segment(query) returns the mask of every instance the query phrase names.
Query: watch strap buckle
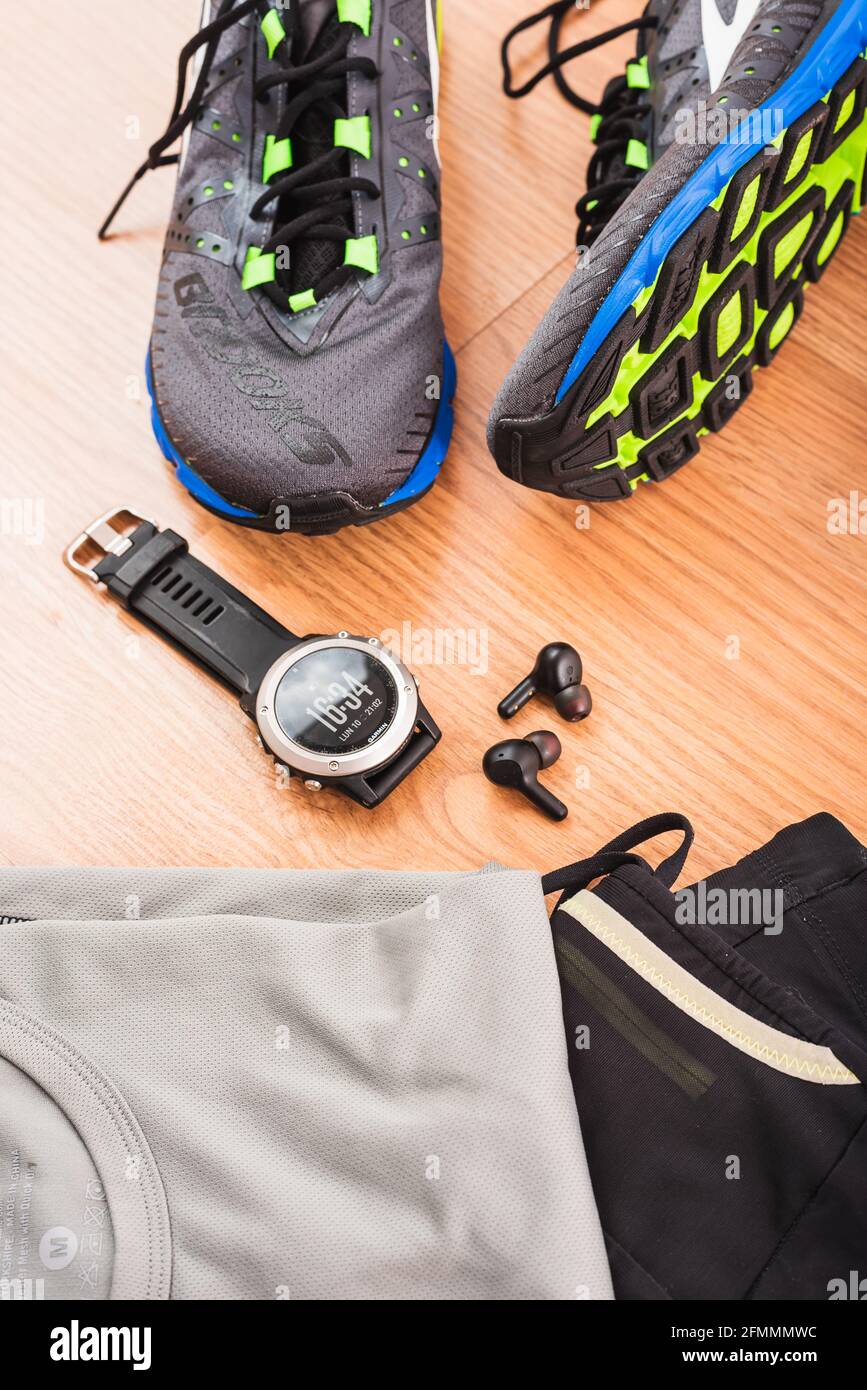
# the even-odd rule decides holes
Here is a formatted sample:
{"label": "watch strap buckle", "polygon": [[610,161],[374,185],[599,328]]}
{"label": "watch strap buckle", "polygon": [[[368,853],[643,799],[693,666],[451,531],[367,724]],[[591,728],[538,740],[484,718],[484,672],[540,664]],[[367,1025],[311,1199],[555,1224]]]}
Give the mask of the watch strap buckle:
{"label": "watch strap buckle", "polygon": [[[96,519],[80,533],[64,552],[64,561],[71,570],[97,583],[101,582],[97,573],[97,566],[107,555],[122,556],[132,545],[131,535],[139,526],[149,521],[126,506],[112,509]],[[112,525],[120,518],[126,518],[125,529]],[[87,550],[92,552],[89,562],[82,557]]]}

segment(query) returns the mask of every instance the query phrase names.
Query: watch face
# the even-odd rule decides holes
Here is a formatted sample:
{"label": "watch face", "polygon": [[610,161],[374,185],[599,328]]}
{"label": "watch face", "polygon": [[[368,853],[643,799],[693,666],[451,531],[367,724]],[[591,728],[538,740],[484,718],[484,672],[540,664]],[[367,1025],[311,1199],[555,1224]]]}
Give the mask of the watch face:
{"label": "watch face", "polygon": [[368,651],[337,644],[303,656],[288,669],[279,682],[274,699],[274,711],[277,722],[286,737],[310,752],[336,756],[355,752],[369,747],[382,737],[391,725],[398,708],[399,694],[395,680],[384,664]]}

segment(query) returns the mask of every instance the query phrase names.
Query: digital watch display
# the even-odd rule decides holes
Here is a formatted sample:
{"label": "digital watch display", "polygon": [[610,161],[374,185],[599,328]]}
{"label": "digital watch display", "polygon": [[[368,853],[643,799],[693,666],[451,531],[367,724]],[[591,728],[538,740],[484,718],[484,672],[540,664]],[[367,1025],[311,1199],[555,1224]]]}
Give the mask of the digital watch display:
{"label": "digital watch display", "polygon": [[189,555],[186,542],[173,531],[164,531],[126,509],[118,509],[94,521],[69,547],[64,558],[73,570],[108,588],[132,612],[236,691],[243,709],[257,724],[262,745],[288,773],[298,775],[311,791],[331,785],[366,807],[378,806],[434,748],[441,733],[419,698],[416,678],[378,639],[340,634],[299,638],[210,569]]}
{"label": "digital watch display", "polygon": [[274,716],[286,738],[310,752],[329,754],[353,753],[370,746],[388,730],[398,708],[399,692],[394,679],[383,663],[368,652],[348,648],[341,643],[301,656],[282,676],[274,697]]}

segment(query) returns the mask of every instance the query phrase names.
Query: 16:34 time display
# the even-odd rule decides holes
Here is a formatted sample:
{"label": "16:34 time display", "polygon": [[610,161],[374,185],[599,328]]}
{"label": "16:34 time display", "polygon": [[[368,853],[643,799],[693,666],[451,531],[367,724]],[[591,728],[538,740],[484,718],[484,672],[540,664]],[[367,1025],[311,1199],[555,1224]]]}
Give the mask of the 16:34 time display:
{"label": "16:34 time display", "polygon": [[330,683],[326,692],[315,699],[312,706],[307,706],[306,713],[333,734],[338,733],[347,722],[350,715],[362,709],[364,695],[369,696],[371,702],[363,711],[363,717],[369,717],[383,702],[367,684],[359,680],[344,670],[341,681],[336,680]]}

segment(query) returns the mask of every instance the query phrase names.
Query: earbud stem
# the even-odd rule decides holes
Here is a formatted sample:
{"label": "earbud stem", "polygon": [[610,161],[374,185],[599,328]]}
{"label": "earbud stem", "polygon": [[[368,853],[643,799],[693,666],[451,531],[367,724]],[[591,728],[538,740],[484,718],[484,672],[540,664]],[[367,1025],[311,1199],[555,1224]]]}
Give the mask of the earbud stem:
{"label": "earbud stem", "polygon": [[528,785],[525,793],[535,806],[554,821],[563,821],[568,815],[568,809],[565,804],[539,783]]}
{"label": "earbud stem", "polygon": [[498,705],[498,714],[504,719],[512,718],[528,703],[535,693],[535,686],[532,677],[527,677],[518,684]]}

